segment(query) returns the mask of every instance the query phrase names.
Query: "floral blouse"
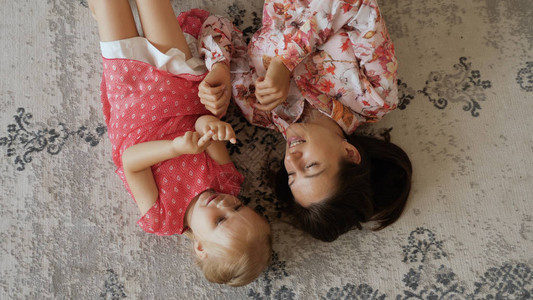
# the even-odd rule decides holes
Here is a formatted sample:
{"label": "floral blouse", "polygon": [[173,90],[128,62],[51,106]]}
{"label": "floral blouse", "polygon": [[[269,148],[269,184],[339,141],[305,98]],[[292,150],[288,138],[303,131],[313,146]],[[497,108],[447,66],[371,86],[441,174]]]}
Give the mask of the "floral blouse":
{"label": "floral blouse", "polygon": [[[255,33],[248,46],[240,39],[233,38],[234,50],[232,60],[233,97],[244,115],[252,124],[278,130],[285,135],[285,131],[291,123],[298,121],[303,112],[306,101],[312,106],[336,121],[347,135],[353,133],[360,124],[366,122],[375,122],[398,105],[397,79],[397,63],[393,45],[378,7],[376,0],[312,0],[302,1],[280,0],[267,0],[264,5],[263,16],[263,27]],[[259,77],[264,76],[271,60],[276,56],[280,58],[288,69],[293,71],[288,99],[270,112],[261,111],[252,106],[256,102],[254,81]]]}

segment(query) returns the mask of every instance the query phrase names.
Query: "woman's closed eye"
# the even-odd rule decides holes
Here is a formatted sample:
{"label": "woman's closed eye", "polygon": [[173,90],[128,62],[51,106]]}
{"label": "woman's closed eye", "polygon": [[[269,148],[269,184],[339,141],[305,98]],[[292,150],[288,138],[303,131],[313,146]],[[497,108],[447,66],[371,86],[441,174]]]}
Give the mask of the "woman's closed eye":
{"label": "woman's closed eye", "polygon": [[215,225],[217,226],[223,223],[226,219],[226,217],[219,217],[221,218],[217,218],[216,222],[215,220]]}
{"label": "woman's closed eye", "polygon": [[[305,169],[310,169],[319,165],[317,162],[313,162],[308,164],[305,166]],[[294,175],[296,173],[293,171],[287,173],[288,177],[290,177]]]}
{"label": "woman's closed eye", "polygon": [[306,169],[310,169],[310,168],[318,166],[318,163],[317,162],[313,162],[305,166]]}

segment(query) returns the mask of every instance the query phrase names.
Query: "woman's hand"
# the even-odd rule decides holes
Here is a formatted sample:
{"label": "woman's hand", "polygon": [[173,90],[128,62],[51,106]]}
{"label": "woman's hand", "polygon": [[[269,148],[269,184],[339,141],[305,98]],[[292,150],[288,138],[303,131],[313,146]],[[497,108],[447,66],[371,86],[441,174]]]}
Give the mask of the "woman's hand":
{"label": "woman's hand", "polygon": [[270,63],[265,77],[261,77],[256,80],[255,87],[256,87],[255,94],[259,103],[254,106],[263,111],[270,111],[272,110],[287,99],[290,85],[290,79],[291,73],[289,70],[277,56]]}
{"label": "woman's hand", "polygon": [[184,135],[176,138],[172,142],[172,146],[174,150],[178,155],[185,154],[197,154],[203,152],[209,145],[212,138],[214,134],[213,132],[208,132],[202,136],[198,132],[192,131],[187,131]]}
{"label": "woman's hand", "polygon": [[223,117],[226,113],[230,102],[231,94],[231,79],[229,67],[223,62],[220,62],[213,65],[212,69],[204,79],[199,86],[199,90],[198,94],[200,101],[206,108],[209,111],[218,118]]}

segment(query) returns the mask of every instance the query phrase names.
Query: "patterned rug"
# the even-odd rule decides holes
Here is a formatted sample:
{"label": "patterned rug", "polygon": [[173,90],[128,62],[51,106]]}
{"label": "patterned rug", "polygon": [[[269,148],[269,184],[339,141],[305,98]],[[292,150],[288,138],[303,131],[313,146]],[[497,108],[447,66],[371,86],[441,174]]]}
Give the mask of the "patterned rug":
{"label": "patterned rug", "polygon": [[[49,0],[45,1],[3,1],[1,13],[0,138],[1,180],[0,205],[0,299],[419,299],[533,299],[533,94],[533,3],[528,0],[479,0],[465,1],[381,0],[380,6],[395,45],[400,65],[399,69],[401,105],[381,122],[361,128],[360,133],[377,136],[387,134],[410,155],[414,168],[413,189],[405,211],[398,222],[379,232],[353,230],[332,243],[319,242],[288,225],[268,184],[284,149],[283,140],[279,134],[250,126],[232,107],[228,118],[238,133],[239,144],[228,147],[238,168],[246,177],[241,198],[271,221],[274,237],[274,256],[270,268],[252,284],[239,288],[222,287],[205,281],[193,262],[190,242],[181,236],[161,237],[144,233],[135,223],[140,214],[115,173],[99,100],[101,68],[97,28],[84,1]],[[262,1],[229,0],[172,1],[176,12],[197,6],[228,17],[249,37],[260,25]]]}

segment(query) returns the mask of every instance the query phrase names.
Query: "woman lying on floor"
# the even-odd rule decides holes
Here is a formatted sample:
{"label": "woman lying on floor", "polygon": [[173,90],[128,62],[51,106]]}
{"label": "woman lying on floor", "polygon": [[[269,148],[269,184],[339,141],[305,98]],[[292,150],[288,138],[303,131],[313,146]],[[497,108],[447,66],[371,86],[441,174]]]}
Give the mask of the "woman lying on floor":
{"label": "woman lying on floor", "polygon": [[333,241],[340,235],[368,221],[377,221],[378,225],[374,229],[381,229],[395,222],[402,213],[410,191],[412,168],[407,154],[396,145],[381,140],[353,135],[357,127],[364,123],[377,121],[397,106],[397,64],[394,48],[375,0],[342,1],[338,0],[327,1],[319,0],[304,1],[266,0],[263,11],[263,27],[255,33],[248,46],[236,39],[232,62],[233,97],[249,123],[280,131],[287,141],[284,161],[276,189],[279,198],[287,202],[294,225],[323,241]]}

